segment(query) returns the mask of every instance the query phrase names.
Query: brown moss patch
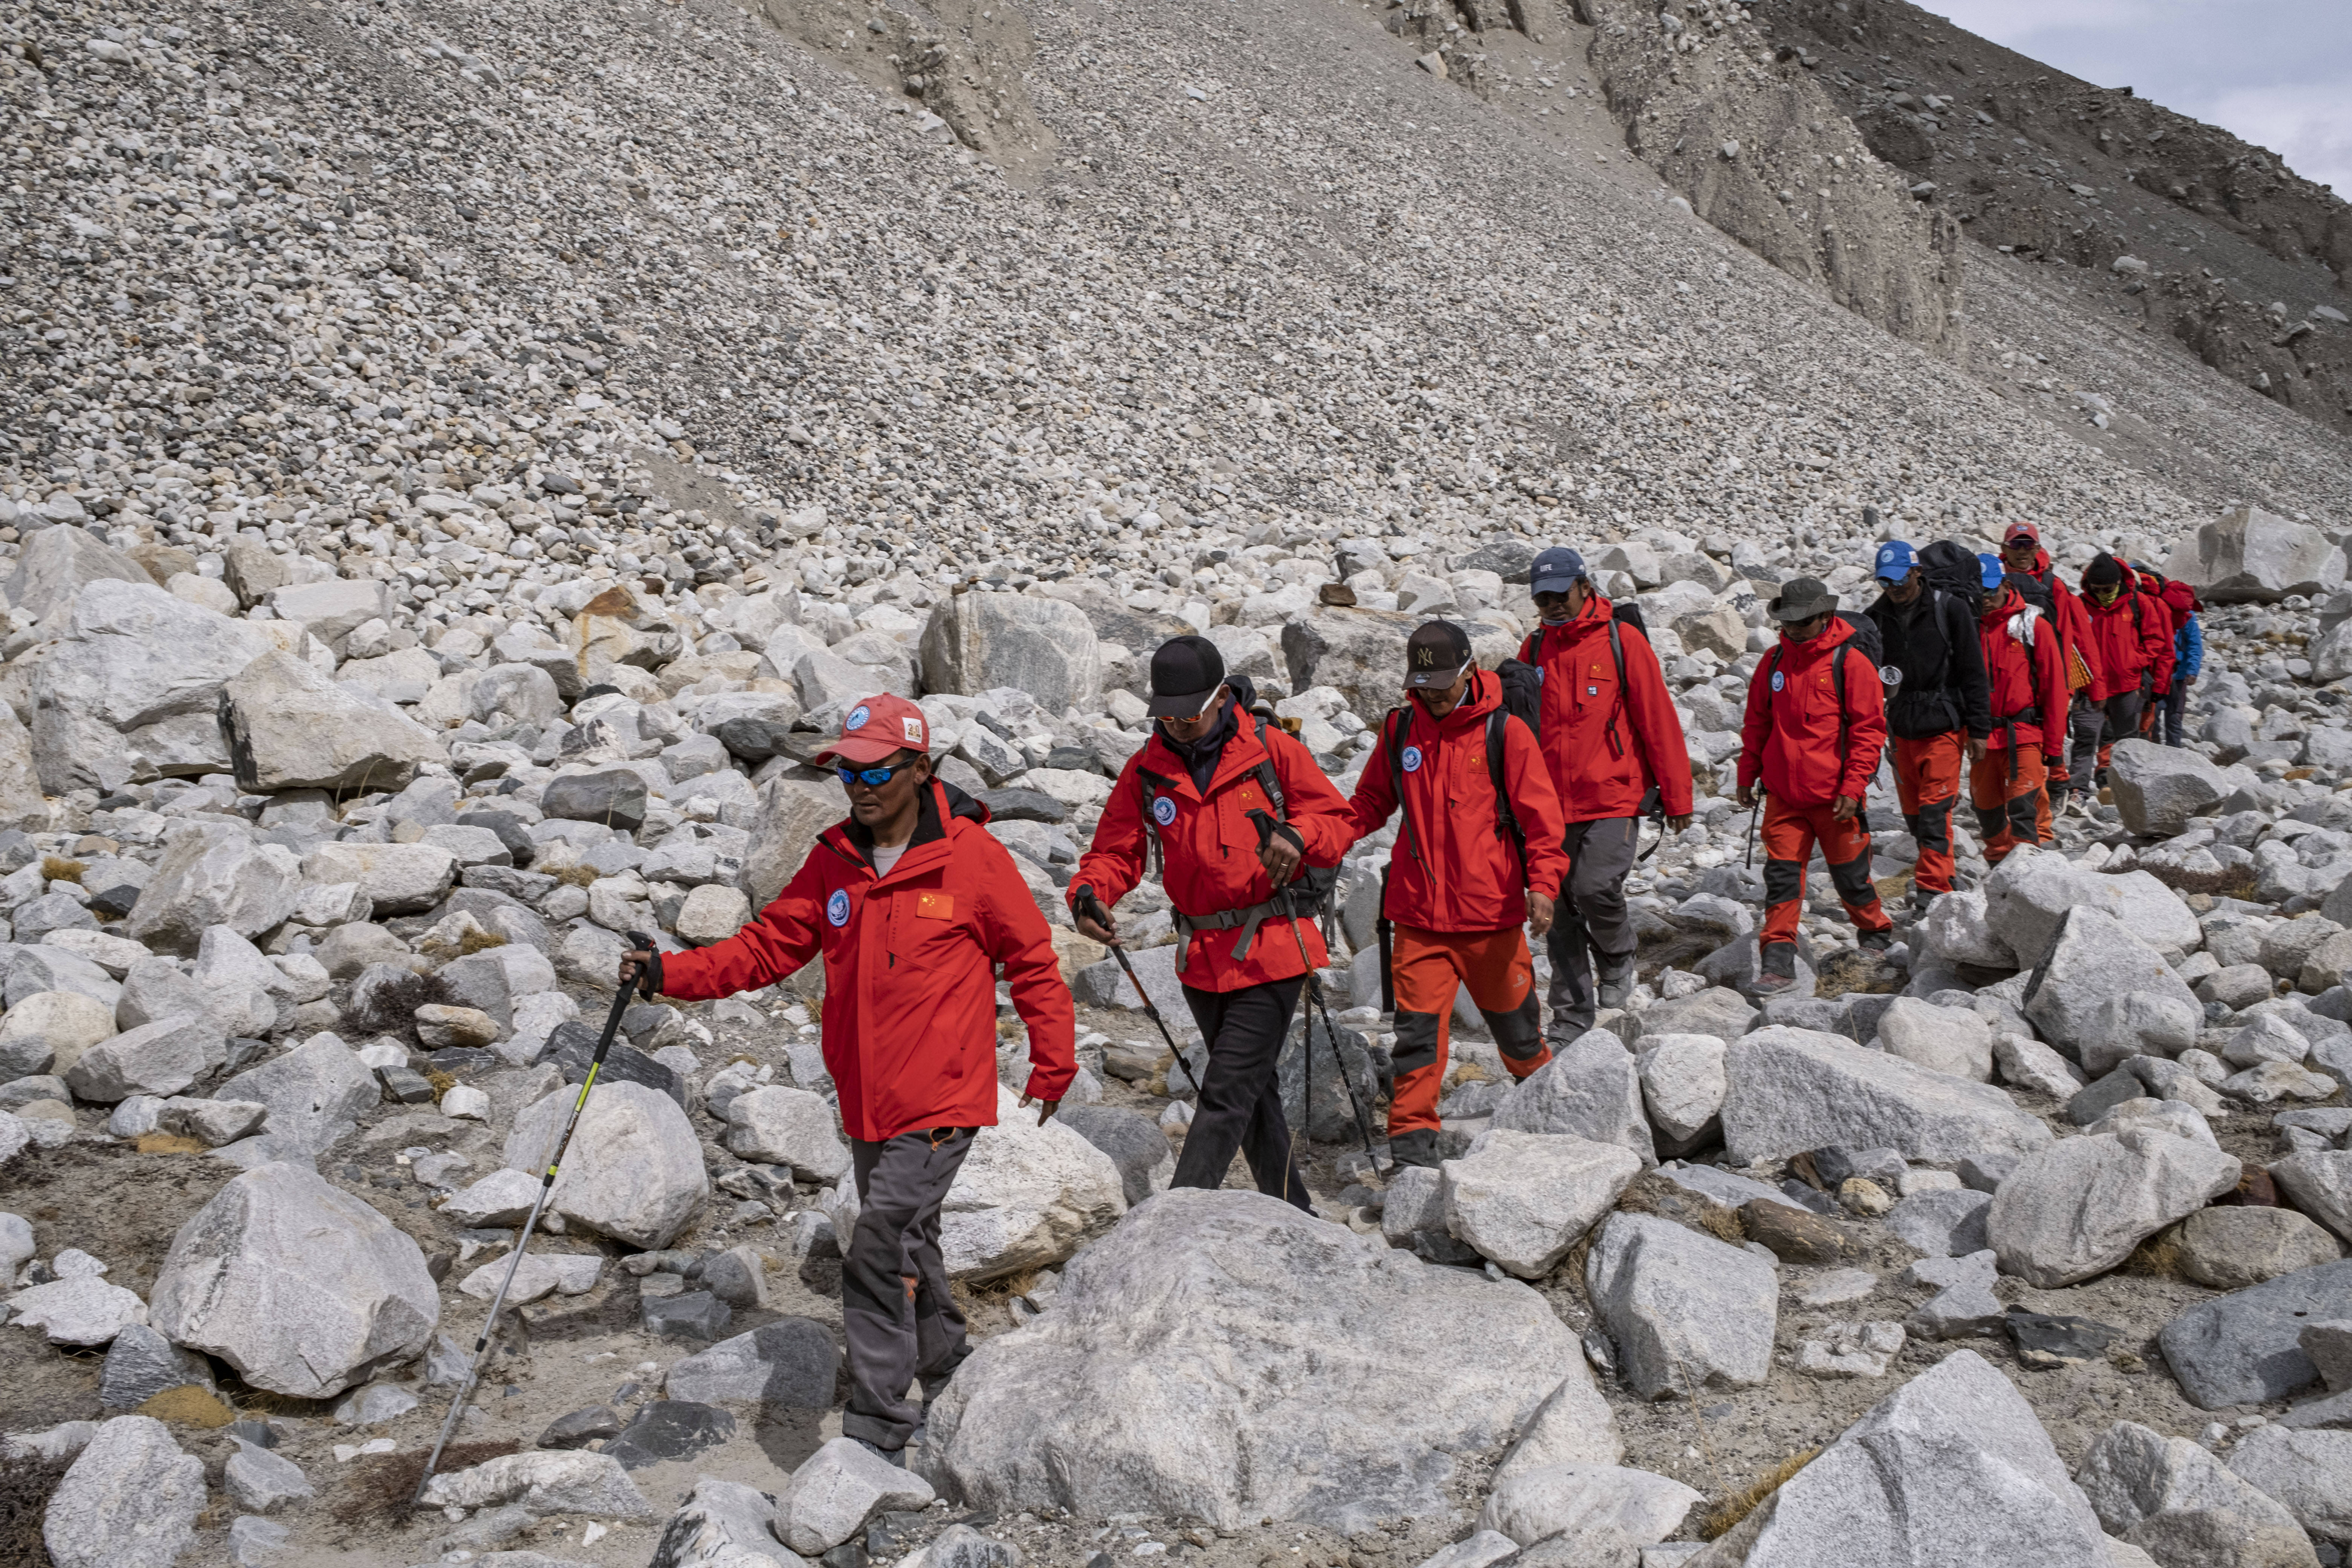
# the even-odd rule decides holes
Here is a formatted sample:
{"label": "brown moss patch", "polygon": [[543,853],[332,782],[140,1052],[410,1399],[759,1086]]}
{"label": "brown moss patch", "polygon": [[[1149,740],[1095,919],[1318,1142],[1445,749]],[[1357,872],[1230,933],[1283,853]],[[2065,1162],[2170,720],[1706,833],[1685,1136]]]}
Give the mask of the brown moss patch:
{"label": "brown moss patch", "polygon": [[[419,1448],[409,1452],[375,1456],[355,1463],[361,1467],[335,1510],[335,1519],[346,1527],[358,1528],[401,1520],[407,1515],[421,1482],[430,1448]],[[450,1474],[520,1450],[520,1445],[511,1439],[452,1444],[442,1455],[436,1474]]]}
{"label": "brown moss patch", "polygon": [[559,883],[585,889],[597,879],[600,874],[593,866],[578,864],[564,868],[553,874]]}
{"label": "brown moss patch", "polygon": [[1702,1538],[1711,1542],[1734,1530],[1758,1506],[1801,1470],[1823,1450],[1816,1447],[1791,1455],[1717,1505],[1703,1517],[1699,1528]]}
{"label": "brown moss patch", "polygon": [[133,1142],[137,1152],[143,1154],[189,1154],[205,1152],[205,1146],[200,1141],[184,1135],[151,1131],[138,1136]]}
{"label": "brown moss patch", "polygon": [[430,1069],[425,1075],[434,1090],[436,1100],[457,1084],[457,1078],[452,1073],[438,1069]]}
{"label": "brown moss patch", "polygon": [[507,938],[502,934],[487,931],[476,930],[467,931],[458,940],[457,950],[460,955],[468,955],[507,946]]}
{"label": "brown moss patch", "polygon": [[42,874],[46,880],[58,881],[79,882],[87,868],[83,861],[51,855],[43,857]]}

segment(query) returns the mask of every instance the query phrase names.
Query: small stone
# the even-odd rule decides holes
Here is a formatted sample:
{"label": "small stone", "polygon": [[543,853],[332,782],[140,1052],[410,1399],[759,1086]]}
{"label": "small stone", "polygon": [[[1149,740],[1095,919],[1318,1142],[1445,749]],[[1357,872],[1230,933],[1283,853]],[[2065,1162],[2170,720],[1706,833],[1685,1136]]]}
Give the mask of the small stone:
{"label": "small stone", "polygon": [[2026,1366],[2046,1369],[2099,1360],[2121,1336],[2121,1330],[2080,1316],[2035,1313],[2013,1307],[2007,1314],[2007,1324],[2016,1346],[2020,1362]]}
{"label": "small stone", "polygon": [[619,1460],[625,1469],[638,1469],[660,1462],[686,1460],[734,1436],[736,1419],[725,1411],[708,1405],[677,1400],[654,1400],[645,1405],[623,1431],[605,1445],[603,1453]]}
{"label": "small stone", "polygon": [[618,1435],[625,1425],[619,1414],[609,1405],[597,1405],[572,1412],[558,1418],[542,1432],[534,1446],[542,1449],[571,1450]]}
{"label": "small stone", "polygon": [[646,1299],[642,1304],[642,1317],[646,1332],[661,1337],[709,1342],[717,1340],[725,1332],[732,1310],[708,1291],[692,1291],[663,1299]]}

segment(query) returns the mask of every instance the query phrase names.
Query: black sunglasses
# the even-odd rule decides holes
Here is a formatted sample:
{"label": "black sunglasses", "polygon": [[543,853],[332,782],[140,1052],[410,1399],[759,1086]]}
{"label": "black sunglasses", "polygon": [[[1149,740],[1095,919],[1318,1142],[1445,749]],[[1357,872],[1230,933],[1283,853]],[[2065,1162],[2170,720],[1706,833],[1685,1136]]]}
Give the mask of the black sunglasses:
{"label": "black sunglasses", "polygon": [[860,769],[837,765],[834,769],[844,786],[861,782],[869,786],[878,787],[887,783],[897,773],[908,764],[895,764]]}

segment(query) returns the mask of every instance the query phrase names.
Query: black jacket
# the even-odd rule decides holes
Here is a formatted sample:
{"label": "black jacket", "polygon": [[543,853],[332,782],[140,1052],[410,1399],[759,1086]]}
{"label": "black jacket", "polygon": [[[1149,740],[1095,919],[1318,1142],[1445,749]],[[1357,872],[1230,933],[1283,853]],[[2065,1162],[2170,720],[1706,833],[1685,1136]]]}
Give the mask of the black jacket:
{"label": "black jacket", "polygon": [[1879,628],[1885,650],[1882,669],[1899,669],[1902,679],[1886,689],[1885,705],[1890,733],[1897,738],[1922,739],[1962,729],[1981,739],[1990,732],[1990,696],[1978,626],[1970,606],[1958,596],[1923,586],[1920,597],[1908,605],[1896,605],[1883,594],[1865,612]]}

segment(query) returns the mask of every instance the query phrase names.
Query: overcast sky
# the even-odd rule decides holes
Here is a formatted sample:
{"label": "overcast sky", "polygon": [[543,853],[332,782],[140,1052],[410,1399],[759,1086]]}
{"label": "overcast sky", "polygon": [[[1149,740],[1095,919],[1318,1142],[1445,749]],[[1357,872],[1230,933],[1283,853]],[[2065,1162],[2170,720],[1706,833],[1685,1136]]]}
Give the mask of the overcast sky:
{"label": "overcast sky", "polygon": [[2352,0],[1921,0],[1924,6],[1987,38],[2100,86],[2131,86],[2142,97],[2224,129],[2282,155],[2295,172],[2352,200]]}

